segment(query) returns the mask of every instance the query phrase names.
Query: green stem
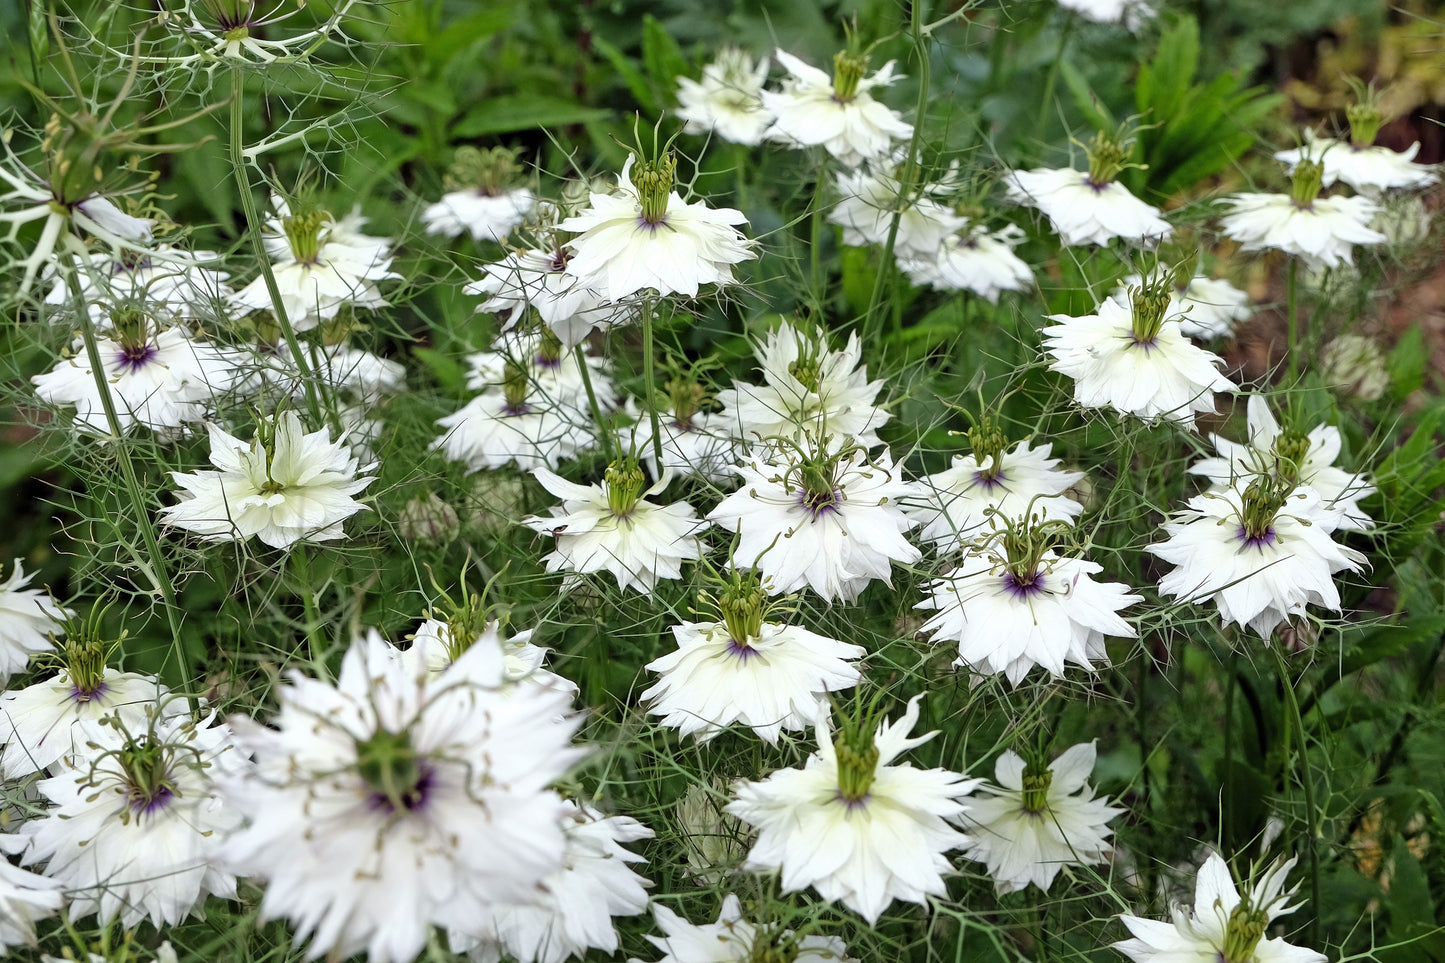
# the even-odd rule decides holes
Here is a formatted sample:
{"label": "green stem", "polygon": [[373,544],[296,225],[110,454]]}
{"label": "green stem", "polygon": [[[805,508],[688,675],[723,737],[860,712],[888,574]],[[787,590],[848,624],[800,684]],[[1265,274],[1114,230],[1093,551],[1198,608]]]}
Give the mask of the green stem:
{"label": "green stem", "polygon": [[1286,304],[1288,331],[1287,356],[1287,388],[1293,388],[1297,374],[1299,346],[1298,338],[1297,271],[1297,259],[1291,258],[1288,264],[1286,282]]}
{"label": "green stem", "polygon": [[125,490],[135,515],[135,523],[145,545],[150,564],[152,581],[161,594],[172,639],[171,645],[175,666],[171,681],[174,688],[183,691],[189,689],[193,678],[184,643],[176,594],[155,530],[120,423],[104,365],[99,350],[93,323],[86,305],[74,256],[66,255],[62,269],[66,277],[72,308],[81,326],[82,338],[120,467]]}
{"label": "green stem", "polygon": [[1231,649],[1226,682],[1223,735],[1224,743],[1223,780],[1223,798],[1221,820],[1225,832],[1232,834],[1233,800],[1235,789],[1234,785],[1233,766],[1234,735],[1233,731],[1234,709],[1238,663],[1238,651],[1226,635],[1226,641]]}
{"label": "green stem", "polygon": [[643,343],[644,377],[646,396],[652,432],[652,442],[659,480],[665,471],[664,465],[663,446],[655,380],[655,363],[653,337],[653,314],[652,305],[648,304],[643,320]]}
{"label": "green stem", "polygon": [[1070,11],[1066,16],[1060,31],[1059,44],[1049,68],[1032,138],[1037,142],[1042,142],[1047,126],[1049,116],[1052,111],[1053,99],[1057,84],[1061,63],[1075,26],[1075,15]]}
{"label": "green stem", "polygon": [[[1320,872],[1315,823],[1316,812],[1312,777],[1310,772],[1305,731],[1293,683],[1284,659],[1277,646],[1271,644],[1271,650],[1275,658],[1286,705],[1290,711],[1289,726],[1298,737],[1300,758],[1302,767],[1301,780],[1304,792],[1306,815],[1305,823],[1308,829],[1307,849],[1311,896],[1311,914],[1308,921],[1306,942],[1314,946],[1318,941],[1318,923],[1321,907]],[[1291,753],[1289,749],[1290,740],[1287,735],[1284,763],[1288,768]]]}
{"label": "green stem", "polygon": [[609,463],[615,460],[614,440],[603,419],[592,381],[583,343],[579,343],[574,347],[575,355],[590,408],[601,442]]}
{"label": "green stem", "polygon": [[[229,150],[231,163],[246,223],[246,231],[258,260],[277,323],[281,330],[293,360],[300,372],[312,425],[321,425],[323,408],[318,393],[317,381],[284,306],[269,255],[266,250],[261,230],[261,219],[249,181],[244,154],[244,71],[238,67],[232,70],[233,81],[230,108]],[[333,426],[338,432],[342,430],[338,419],[333,419]]]}
{"label": "green stem", "polygon": [[809,293],[818,318],[823,317],[823,307],[826,302],[825,283],[822,262],[825,226],[823,204],[823,194],[826,183],[826,161],[816,168],[817,172],[811,206],[810,245],[810,282]]}
{"label": "green stem", "polygon": [[312,585],[307,546],[303,543],[292,546],[291,556],[299,594],[302,600],[305,621],[304,634],[307,641],[308,653],[319,679],[329,675],[325,662],[325,646],[320,634],[322,621]]}

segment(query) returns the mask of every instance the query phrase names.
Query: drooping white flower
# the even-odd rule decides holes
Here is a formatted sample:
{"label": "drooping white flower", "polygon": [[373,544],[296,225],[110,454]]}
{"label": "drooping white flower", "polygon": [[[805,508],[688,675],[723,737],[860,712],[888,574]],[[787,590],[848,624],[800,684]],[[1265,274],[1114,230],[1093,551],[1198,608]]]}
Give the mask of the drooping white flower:
{"label": "drooping white flower", "polygon": [[894,239],[894,256],[900,259],[935,257],[947,236],[964,226],[967,220],[931,196],[937,185],[925,185],[905,195],[904,187],[888,169],[889,161],[882,161],[878,164],[836,174],[836,185],[840,198],[827,215],[828,222],[843,227],[843,244],[855,246],[882,245],[886,243],[895,215],[898,223]]}
{"label": "drooping white flower", "polygon": [[8,859],[0,859],[0,952],[18,944],[36,945],[35,923],[54,914],[64,905],[63,882],[24,870],[10,863]]}
{"label": "drooping white flower", "polygon": [[484,266],[482,278],[465,285],[464,293],[488,298],[476,310],[503,316],[505,330],[510,330],[530,306],[569,351],[584,340],[593,329],[626,323],[639,317],[637,306],[615,304],[600,293],[598,289],[572,271],[573,252],[559,247],[552,250],[530,249],[509,254],[500,261]]}
{"label": "drooping white flower", "polygon": [[176,11],[180,16],[169,16],[162,21],[184,36],[187,49],[197,52],[167,58],[168,63],[175,65],[226,61],[232,66],[258,66],[295,61],[315,49],[336,30],[356,0],[342,0],[329,8],[326,16],[309,29],[282,36],[275,26],[301,11],[301,4],[287,9],[257,0],[236,0],[224,4],[186,3]]}
{"label": "drooping white flower", "polygon": [[769,68],[768,58],[764,57],[754,62],[747,53],[737,48],[724,46],[717,51],[714,60],[703,68],[701,82],[679,76],[677,96],[679,105],[676,115],[686,122],[684,128],[687,133],[702,134],[712,133],[730,143],[752,146],[760,144],[773,120],[773,114],[764,108],[762,96]]}
{"label": "drooping white flower", "polygon": [[705,596],[721,617],[714,622],[684,622],[671,628],[679,647],[645,666],[660,677],[640,698],[650,700],[649,713],[663,717],[660,723],[705,742],[732,724],[744,724],[766,742],[775,745],[782,730],[803,730],[828,708],[828,693],[856,686],[862,676],[852,661],[864,657],[865,648],[828,638],[801,627],[765,621],[768,609],[766,593],[755,577],[738,575],[715,596]]}
{"label": "drooping white flower", "polygon": [[[646,936],[664,955],[657,963],[750,963],[755,960],[784,957],[795,963],[858,963],[849,956],[841,937],[820,935],[796,936],[792,931],[758,924],[744,919],[739,898],[732,893],[724,898],[717,922],[708,924],[692,924],[660,903],[653,903],[654,917],[664,936]],[[770,954],[768,948],[787,948]]]}
{"label": "drooping white flower", "polygon": [[1149,920],[1125,914],[1119,918],[1133,937],[1111,945],[1135,963],[1174,963],[1223,960],[1240,963],[1327,963],[1327,956],[1286,942],[1282,937],[1265,937],[1275,919],[1293,912],[1298,907],[1288,905],[1299,885],[1286,889],[1286,879],[1297,859],[1277,860],[1266,869],[1261,878],[1241,894],[1223,858],[1212,852],[1198,870],[1193,907],[1177,906],[1171,910],[1171,922]]}
{"label": "drooping white flower", "polygon": [[[162,717],[185,711],[184,700],[170,698],[168,689],[154,677],[107,667],[105,649],[96,641],[79,642],[72,638],[64,644],[61,654],[64,666],[58,674],[20,689],[10,689],[0,694],[0,773],[5,779],[16,779],[44,771],[74,753],[89,755],[91,745],[103,748],[116,746],[120,731],[143,731],[151,714],[159,713]],[[120,727],[100,724],[106,716],[116,716]]]}
{"label": "drooping white flower", "polygon": [[[390,240],[362,234],[365,219],[357,209],[339,220],[320,208],[293,213],[285,199],[273,194],[274,214],[266,223],[264,239],[281,300],[281,305],[295,330],[302,331],[316,327],[320,322],[335,317],[343,306],[370,309],[387,306],[376,283],[401,276],[391,271]],[[235,295],[233,301],[239,310],[275,310],[264,276],[259,276]]]}
{"label": "drooping white flower", "polygon": [[1360,192],[1426,188],[1439,181],[1439,174],[1433,167],[1413,162],[1421,146],[1417,141],[1404,152],[1397,152],[1387,147],[1356,143],[1355,139],[1343,140],[1320,136],[1308,128],[1303,131],[1304,145],[1298,148],[1276,152],[1273,157],[1287,165],[1291,174],[1301,160],[1314,159],[1323,165],[1322,184],[1327,187],[1339,181]]}
{"label": "drooping white flower", "polygon": [[1028,265],[1014,253],[1014,248],[1025,236],[1014,224],[992,232],[984,225],[963,224],[957,233],[945,239],[935,251],[899,260],[900,267],[913,283],[943,291],[967,290],[995,304],[1004,291],[1024,291],[1034,283],[1034,275]]}
{"label": "drooping white flower", "polygon": [[[311,377],[329,386],[333,393],[341,393],[368,407],[374,407],[386,396],[397,392],[404,387],[406,369],[402,364],[345,343],[312,343],[302,340],[301,347]],[[289,345],[282,343],[275,348],[272,367],[280,377],[282,390],[297,400],[305,398],[305,385],[300,367],[295,363]]]}
{"label": "drooping white flower", "polygon": [[1047,218],[1065,246],[1088,244],[1105,245],[1115,237],[1149,247],[1170,236],[1172,228],[1156,208],[1138,199],[1115,178],[1126,166],[1133,147],[1118,138],[1099,132],[1088,149],[1089,171],[1041,168],[1029,171],[1013,171],[1005,176],[1007,198],[1015,203],[1039,209]]}
{"label": "drooping white flower", "polygon": [[431,926],[472,933],[497,904],[545,900],[540,883],[564,866],[566,805],[549,787],[582,753],[568,744],[578,720],[569,713],[570,694],[537,686],[504,688],[502,654],[495,645],[473,644],[439,677],[417,662],[405,662],[375,632],[352,642],[334,686],[293,673],[278,694],[281,710],[269,728],[246,719],[231,720],[239,747],[255,756],[255,770],[221,784],[226,797],[250,822],[227,843],[226,855],[235,872],[265,881],[261,919],[288,918],[301,939],[309,940],[308,960],[330,953],[339,959],[364,951],[374,963],[410,963],[425,947]]}
{"label": "drooping white flower", "polygon": [[1390,385],[1390,377],[1384,355],[1378,343],[1365,336],[1345,334],[1325,344],[1320,363],[1321,373],[1326,383],[1336,389],[1356,396],[1365,401],[1378,400]]}
{"label": "drooping white flower", "polygon": [[997,532],[1003,523],[1025,519],[1031,514],[1039,514],[1046,521],[1072,522],[1083,512],[1083,505],[1064,494],[1082,479],[1085,473],[1058,470],[1059,459],[1051,458],[1051,442],[1033,448],[1026,439],[1006,451],[1007,440],[992,420],[982,422],[968,433],[974,452],[953,456],[951,467],[922,479],[916,484],[923,496],[905,507],[905,512],[919,524],[920,538],[935,545],[940,553],[952,551],[970,540]]}
{"label": "drooping white flower", "polygon": [[497,963],[500,951],[517,963],[560,963],[572,956],[582,959],[590,948],[614,954],[620,944],[613,917],[638,915],[648,909],[647,882],[628,865],[645,861],[621,845],[653,837],[653,832],[631,817],[603,814],[589,806],[566,802],[564,866],[541,880],[542,901],[535,904],[497,905],[472,931],[481,935],[452,933],[451,948],[465,952],[480,963]]}
{"label": "drooping white flower", "polygon": [[862,364],[862,345],[854,331],[842,351],[832,351],[822,328],[806,335],[787,323],[770,332],[766,341],[755,350],[765,379],[761,386],[734,381],[733,388],[718,391],[717,400],[722,409],[717,420],[738,438],[752,444],[776,436],[791,438],[800,432],[842,440],[851,439],[868,448],[881,444],[876,432],[891,416],[874,404],[884,380],[867,381],[867,369]]}
{"label": "drooping white flower", "polygon": [[[183,327],[156,328],[145,317],[118,318],[109,336],[97,336],[96,341],[120,430],[125,433],[142,426],[171,438],[185,426],[203,420],[216,401],[239,383],[244,374],[240,352],[196,340]],[[75,408],[74,424],[85,433],[110,436],[111,428],[83,340],[75,339],[71,357],[60,361],[54,369],[31,378],[38,398],[47,404]]]}
{"label": "drooping white flower", "polygon": [[252,442],[244,442],[212,423],[210,461],[219,471],[172,472],[172,478],[183,490],[177,504],[161,509],[162,521],[211,541],[246,540],[254,536],[273,548],[286,549],[299,540],[326,541],[344,538],[343,521],[367,507],[351,498],[375,480],[373,475],[358,477],[358,459],[344,443],[331,441],[328,427],[307,434],[296,412],[288,409],[258,425]]}
{"label": "drooping white flower", "polygon": [[875,100],[870,90],[890,85],[900,77],[894,76],[892,60],[871,76],[864,77],[868,64],[867,56],[841,51],[834,59],[834,76],[830,78],[826,73],[779,49],[775,53],[776,60],[789,74],[778,91],[762,91],[763,107],[776,118],[766,134],[769,140],[800,148],[821,145],[845,167],[855,167],[867,160],[885,157],[893,151],[895,141],[907,140],[913,136],[913,126],[902,120],[900,114]]}
{"label": "drooping white flower", "polygon": [[661,478],[665,472],[702,478],[716,484],[732,478],[732,467],[737,457],[737,443],[724,417],[714,413],[694,411],[685,415],[679,413],[691,406],[686,404],[680,409],[675,402],[672,408],[659,412],[658,422],[662,437],[662,465],[657,464],[650,417],[641,415],[634,425],[619,432],[619,442],[624,447],[634,447],[653,478]]}
{"label": "drooping white flower", "polygon": [[736,209],[710,208],[702,201],[687,203],[674,189],[675,158],[669,151],[655,161],[638,163],[635,154],[628,157],[613,194],[591,193],[588,208],[558,224],[558,230],[577,233],[570,244],[576,253],[567,270],[611,302],[651,289],[661,296],[679,294],[695,298],[702,286],[733,284],[732,265],[757,257],[752,244],[734,225],[746,224],[746,217]]}
{"label": "drooping white flower", "polygon": [[743,479],[739,489],[725,498],[707,517],[725,531],[739,533],[731,558],[736,567],[757,569],[771,595],[788,594],[809,586],[826,601],[854,601],[874,579],[890,580],[893,561],[912,565],[922,555],[903,535],[917,523],[905,515],[899,501],[915,494],[915,486],[904,480],[887,451],[872,459],[859,447],[843,450],[798,451],[789,464],[772,463],[755,456],[734,469]]}
{"label": "drooping white flower", "polygon": [[1247,626],[1266,641],[1281,622],[1304,614],[1309,603],[1339,612],[1341,602],[1331,574],[1342,570],[1360,571],[1366,558],[1359,552],[1336,544],[1329,535],[1329,517],[1314,490],[1261,477],[1242,492],[1231,488],[1190,498],[1186,509],[1164,524],[1167,541],[1146,546],[1146,550],[1176,566],[1159,580],[1161,593],[1193,604],[1213,599],[1224,622]]}
{"label": "drooping white flower", "polygon": [[918,718],[920,696],[914,696],[900,720],[879,724],[875,734],[856,722],[834,737],[823,716],[816,729],[819,747],[802,768],[777,770],[760,782],[739,782],[727,811],[760,830],[744,868],[757,872],[780,871],[782,892],[796,892],[812,886],[824,900],[842,903],[872,924],[894,899],[916,903],[946,893],[942,875],[952,869],[941,853],[966,845],[969,839],[944,820],[957,820],[969,807],[961,800],[980,783],[944,769],[918,770],[908,763],[893,764],[899,755],[936,735],[908,737]]}
{"label": "drooping white flower", "polygon": [[1352,264],[1353,247],[1358,244],[1369,245],[1383,243],[1387,237],[1369,226],[1380,209],[1376,202],[1366,197],[1320,196],[1324,167],[1318,160],[1300,159],[1294,167],[1290,194],[1243,193],[1224,198],[1228,211],[1221,221],[1222,232],[1241,244],[1242,251],[1254,251],[1272,248],[1300,258],[1308,267],[1321,268]]}
{"label": "drooping white flower", "polygon": [[[1165,317],[1178,319],[1183,334],[1193,338],[1211,340],[1226,337],[1233,333],[1235,325],[1248,319],[1252,314],[1248,294],[1226,280],[1199,275],[1181,277],[1172,275],[1168,289],[1170,297]],[[1129,289],[1144,284],[1144,279],[1138,275],[1130,275],[1123,279],[1115,290],[1114,297],[1127,303]]]}
{"label": "drooping white flower", "polygon": [[530,643],[534,630],[523,630],[508,637],[503,635],[501,621],[486,618],[481,610],[465,607],[452,612],[447,620],[428,618],[413,633],[411,647],[400,652],[399,656],[411,672],[411,663],[421,664],[434,678],[440,676],[472,645],[498,646],[503,656],[503,683],[509,684],[537,685],[574,694],[579,690],[574,683],[544,668],[547,649]]}
{"label": "drooping white flower", "polygon": [[458,148],[445,181],[448,190],[439,201],[424,208],[421,217],[428,234],[455,237],[466,231],[477,241],[501,242],[534,212],[538,200],[529,188],[516,186],[512,182],[519,172],[516,150],[498,147],[486,152],[469,145]]}
{"label": "drooping white flower", "polygon": [[1363,474],[1347,472],[1333,465],[1343,447],[1339,428],[1329,425],[1318,425],[1306,435],[1296,431],[1284,431],[1274,416],[1265,395],[1252,394],[1247,402],[1248,442],[1243,444],[1232,442],[1218,435],[1209,436],[1220,457],[1204,459],[1191,466],[1188,472],[1209,478],[1216,493],[1231,488],[1244,489],[1255,477],[1279,475],[1316,491],[1326,519],[1326,529],[1369,530],[1375,522],[1357,503],[1375,491]]}
{"label": "drooping white flower", "polygon": [[[114,251],[95,250],[78,259],[78,278],[87,309],[99,328],[108,325],[110,311],[122,304],[136,305],[160,319],[208,319],[229,314],[229,302],[234,293],[226,282],[230,274],[211,265],[220,264],[221,254],[206,250],[185,251],[163,242],[147,249]],[[54,284],[44,300],[47,305],[63,308],[71,305],[72,297],[66,277],[55,277]],[[45,272],[53,276],[59,272],[52,270]]]}
{"label": "drooping white flower", "polygon": [[1107,822],[1126,811],[1109,806],[1106,799],[1097,799],[1087,781],[1096,761],[1096,748],[1093,742],[1072,746],[1046,767],[1029,764],[1013,751],[1005,751],[995,765],[997,785],[985,783],[971,799],[965,819],[970,841],[964,857],[985,864],[999,894],[1021,891],[1031,883],[1046,893],[1063,866],[1094,865],[1105,862],[1112,848]]}
{"label": "drooping white flower", "polygon": [[1136,33],[1142,28],[1143,24],[1156,16],[1156,11],[1149,0],[1059,0],[1059,7],[1078,14],[1091,21],[1102,23],[1122,23],[1132,32]]}
{"label": "drooping white flower", "polygon": [[1187,340],[1177,318],[1167,317],[1169,294],[1158,285],[1135,290],[1129,304],[1111,297],[1100,304],[1097,314],[1078,317],[1050,315],[1055,325],[1043,330],[1046,352],[1055,359],[1049,368],[1074,379],[1074,402],[1088,408],[1106,407],[1150,421],[1163,418],[1193,429],[1196,412],[1214,412],[1214,391],[1233,392],[1237,386],[1217,370],[1224,360]]}
{"label": "drooping white flower", "polygon": [[936,611],[919,630],[933,634],[933,641],[957,642],[959,656],[955,663],[981,675],[1003,673],[1012,685],[1018,685],[1034,666],[1042,666],[1053,676],[1062,677],[1069,662],[1093,672],[1095,660],[1108,664],[1104,637],[1134,638],[1135,631],[1117,612],[1144,599],[1120,583],[1093,581],[1103,567],[1080,558],[1061,557],[1049,548],[1056,523],[1035,523],[1014,523],[994,542],[965,551],[957,567],[928,585],[928,596],[914,608]]}
{"label": "drooping white flower", "polygon": [[27,575],[24,571],[21,559],[16,558],[13,564],[9,577],[0,583],[0,686],[11,675],[24,670],[33,656],[53,650],[54,646],[51,636],[63,636],[65,632],[64,622],[72,613],[54,601],[44,588],[26,588],[34,573]]}
{"label": "drooping white flower", "polygon": [[127,930],[147,918],[157,927],[181,923],[211,894],[235,898],[235,876],[220,867],[217,855],[228,834],[240,826],[240,816],[219,797],[214,784],[221,773],[236,774],[247,764],[231,742],[229,730],[206,719],[194,724],[187,715],[171,715],[137,731],[119,733],[120,746],[78,759],[76,766],[37,784],[53,807],[19,828],[29,843],[22,860],[29,865],[46,862],[46,875],[62,881],[71,895],[70,914],[73,919],[95,912],[104,925],[118,918]]}
{"label": "drooping white flower", "polygon": [[647,496],[661,492],[671,480],[667,476],[644,492],[644,476],[637,461],[621,460],[609,465],[604,482],[590,486],[573,484],[541,467],[533,475],[552,494],[564,500],[562,506],[552,508],[550,517],[528,516],[522,522],[536,531],[555,535],[555,549],[544,559],[548,572],[567,571],[569,584],[576,575],[606,571],[616,579],[619,589],[631,588],[649,594],[660,579],[680,579],[682,563],[699,559],[704,546],[697,533],[711,526],[699,518],[692,506],[685,501],[663,506],[646,501]]}

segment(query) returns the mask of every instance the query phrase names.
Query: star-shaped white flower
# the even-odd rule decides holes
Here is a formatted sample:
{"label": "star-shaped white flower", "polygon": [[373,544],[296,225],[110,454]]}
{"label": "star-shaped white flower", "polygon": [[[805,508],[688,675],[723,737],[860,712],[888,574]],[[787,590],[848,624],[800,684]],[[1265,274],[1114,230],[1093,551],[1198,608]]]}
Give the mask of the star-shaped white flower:
{"label": "star-shaped white flower", "polygon": [[0,859],[0,952],[20,943],[33,947],[36,943],[35,922],[55,914],[64,904],[63,882],[24,870],[14,865],[7,859]]}
{"label": "star-shaped white flower", "polygon": [[912,138],[913,126],[902,120],[900,114],[874,99],[870,90],[891,85],[896,79],[892,60],[871,76],[865,77],[867,58],[843,53],[835,58],[836,73],[833,77],[778,48],[774,58],[789,74],[778,91],[762,91],[763,107],[776,117],[767,134],[768,139],[794,147],[822,146],[845,167],[855,167],[867,160],[885,157],[893,151],[895,142]]}
{"label": "star-shaped white flower", "polygon": [[1032,884],[1047,893],[1062,867],[1105,863],[1111,850],[1109,821],[1126,810],[1109,806],[1107,800],[1097,799],[1087,781],[1096,761],[1096,748],[1093,742],[1073,746],[1044,768],[1027,766],[1022,756],[1006,750],[995,764],[996,785],[985,783],[971,800],[965,818],[970,840],[965,857],[985,864],[999,894],[1019,891]]}
{"label": "star-shaped white flower", "polygon": [[774,118],[770,111],[764,109],[762,95],[769,68],[768,58],[764,57],[754,62],[748,54],[734,47],[722,47],[717,52],[714,60],[703,68],[701,82],[679,76],[677,94],[679,105],[676,115],[685,121],[684,131],[694,134],[712,133],[731,143],[753,146],[759,145]]}
{"label": "star-shaped white flower", "polygon": [[1040,168],[1028,171],[1013,171],[1005,177],[1007,199],[1021,205],[1036,208],[1045,215],[1065,246],[1092,244],[1105,245],[1115,237],[1143,245],[1152,245],[1172,234],[1172,228],[1156,208],[1138,199],[1122,184],[1115,180],[1097,184],[1085,170]]}
{"label": "star-shaped white flower", "polygon": [[964,226],[967,220],[931,196],[936,185],[928,185],[906,195],[902,185],[887,169],[889,162],[883,161],[877,170],[872,167],[840,172],[836,176],[836,184],[840,199],[828,213],[827,221],[843,227],[843,243],[852,246],[884,245],[896,215],[897,221],[893,253],[898,259],[935,257],[948,235]]}
{"label": "star-shaped white flower", "polygon": [[[1248,319],[1253,314],[1248,295],[1226,280],[1197,275],[1182,284],[1172,278],[1169,287],[1170,299],[1166,312],[1167,318],[1178,318],[1182,332],[1192,338],[1210,340],[1226,337],[1233,333],[1235,325]],[[1140,275],[1130,275],[1123,279],[1114,292],[1114,297],[1127,303],[1130,288],[1144,283]]]}
{"label": "star-shaped white flower", "polygon": [[1298,908],[1287,904],[1299,887],[1285,888],[1286,879],[1297,859],[1276,860],[1242,896],[1223,858],[1212,853],[1198,870],[1193,907],[1177,906],[1172,909],[1170,922],[1149,920],[1125,914],[1119,918],[1133,936],[1112,946],[1135,963],[1208,963],[1226,959],[1240,963],[1327,963],[1326,955],[1287,943],[1282,937],[1264,937],[1274,920]]}
{"label": "star-shaped white flower", "polygon": [[968,839],[945,820],[958,820],[968,809],[963,800],[980,782],[944,769],[921,770],[895,760],[904,752],[929,740],[936,732],[913,738],[908,737],[918,718],[920,695],[912,698],[904,715],[893,723],[880,723],[875,733],[853,733],[854,746],[846,735],[835,742],[823,717],[816,728],[819,748],[800,769],[779,769],[760,782],[738,782],[726,811],[760,831],[744,867],[755,872],[780,871],[782,892],[797,892],[812,886],[824,900],[843,903],[872,925],[894,899],[921,904],[946,892],[942,876],[952,868],[941,853],[967,845]]}
{"label": "star-shaped white flower", "polygon": [[327,427],[307,434],[296,411],[287,410],[261,424],[251,443],[244,442],[212,423],[210,461],[218,471],[172,472],[172,478],[183,490],[177,504],[161,509],[162,522],[197,534],[207,541],[246,540],[254,536],[273,548],[286,549],[299,540],[324,541],[344,538],[343,521],[367,507],[351,498],[375,480],[373,475],[358,477],[358,459],[344,443],[331,441]]}
{"label": "star-shaped white flower", "polygon": [[35,573],[25,574],[21,559],[15,559],[8,578],[0,583],[0,685],[13,674],[24,670],[32,657],[53,650],[52,636],[64,636],[64,622],[72,613],[55,602],[44,588],[26,588]]}
{"label": "star-shaped white flower", "polygon": [[465,285],[464,293],[488,298],[476,310],[502,315],[505,331],[514,327],[529,306],[557,336],[567,351],[583,341],[592,330],[636,320],[639,314],[635,306],[615,304],[570,269],[576,254],[569,250],[558,248],[552,250],[530,249],[508,254],[502,260],[485,266],[482,278]]}
{"label": "star-shaped white flower", "polygon": [[983,225],[965,226],[959,232],[945,239],[934,252],[899,259],[899,266],[914,284],[945,291],[968,290],[994,304],[1004,291],[1025,291],[1034,284],[1034,275],[1029,266],[1014,253],[1014,248],[1025,236],[1014,224],[993,232]]}
{"label": "star-shaped white flower", "polygon": [[768,958],[764,948],[786,947],[786,951],[780,954],[795,963],[856,963],[847,953],[846,947],[840,937],[812,935],[798,937],[791,931],[764,926],[745,919],[738,896],[729,894],[724,898],[717,922],[708,924],[692,924],[660,903],[653,904],[653,914],[664,936],[646,936],[664,955],[657,963],[750,963],[755,960]]}
{"label": "star-shaped white flower", "polygon": [[1421,146],[1417,141],[1402,153],[1383,146],[1359,146],[1352,141],[1320,136],[1307,127],[1303,134],[1305,143],[1302,147],[1276,152],[1273,157],[1287,165],[1290,171],[1303,159],[1316,158],[1323,166],[1323,186],[1329,186],[1339,181],[1360,192],[1400,189],[1423,189],[1439,181],[1439,173],[1434,167],[1413,162]]}

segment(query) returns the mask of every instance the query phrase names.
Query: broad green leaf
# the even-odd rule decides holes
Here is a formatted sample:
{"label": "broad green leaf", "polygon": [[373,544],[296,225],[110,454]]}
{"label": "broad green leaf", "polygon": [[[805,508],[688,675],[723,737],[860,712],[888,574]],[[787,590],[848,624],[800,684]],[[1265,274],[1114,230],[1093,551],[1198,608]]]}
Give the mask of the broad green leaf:
{"label": "broad green leaf", "polygon": [[452,128],[452,135],[457,138],[476,137],[491,134],[566,126],[611,118],[612,110],[585,107],[569,99],[532,95],[512,95],[490,99],[470,109]]}

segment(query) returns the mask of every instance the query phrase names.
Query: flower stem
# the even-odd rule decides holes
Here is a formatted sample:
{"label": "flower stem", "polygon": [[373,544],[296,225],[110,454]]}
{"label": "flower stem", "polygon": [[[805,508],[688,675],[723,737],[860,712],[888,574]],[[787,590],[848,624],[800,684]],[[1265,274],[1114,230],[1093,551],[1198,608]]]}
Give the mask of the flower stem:
{"label": "flower stem", "polygon": [[1050,63],[1043,94],[1034,129],[1033,140],[1041,142],[1045,134],[1059,75],[1060,66],[1075,26],[1075,15],[1069,11],[1060,30],[1059,43],[1054,56]]}
{"label": "flower stem", "polygon": [[[244,151],[244,71],[237,66],[232,72],[232,88],[229,127],[229,150],[232,169],[241,202],[247,233],[260,264],[261,271],[276,320],[286,342],[294,363],[300,372],[312,425],[321,425],[323,408],[318,393],[317,381],[284,306],[272,265],[261,234],[261,219],[249,182]],[[338,431],[342,430],[338,421],[332,425]]]}
{"label": "flower stem", "polygon": [[77,265],[72,255],[66,255],[62,269],[66,277],[72,308],[80,324],[87,357],[99,394],[121,470],[123,485],[135,515],[135,524],[142,537],[150,563],[150,578],[162,597],[172,638],[171,644],[174,661],[173,688],[188,689],[192,681],[192,674],[183,639],[176,593],[150,517],[150,512],[140,486],[129,448],[126,444],[93,325],[80,285]]}
{"label": "flower stem", "polygon": [[609,464],[615,460],[614,440],[603,419],[590,375],[590,371],[583,344],[578,342],[574,350],[591,413],[597,428],[601,442]]}
{"label": "flower stem", "polygon": [[307,641],[308,654],[320,679],[327,675],[324,640],[320,636],[322,621],[316,601],[316,594],[312,587],[308,550],[306,544],[298,544],[292,547],[291,556],[298,592],[302,599],[304,614],[304,634]]}
{"label": "flower stem", "polygon": [[1279,673],[1279,680],[1289,712],[1287,719],[1284,765],[1289,766],[1290,757],[1288,733],[1292,730],[1298,739],[1302,772],[1300,778],[1303,787],[1305,807],[1305,824],[1308,830],[1307,849],[1311,895],[1311,913],[1307,925],[1307,941],[1311,946],[1318,942],[1318,922],[1321,905],[1320,872],[1315,819],[1316,812],[1312,777],[1310,772],[1305,732],[1298,702],[1294,691],[1295,681],[1291,676],[1278,646],[1270,645]]}
{"label": "flower stem", "polygon": [[1286,305],[1288,332],[1287,353],[1287,387],[1293,387],[1297,374],[1299,345],[1298,340],[1297,270],[1297,259],[1291,258],[1287,266],[1286,287]]}
{"label": "flower stem", "polygon": [[655,365],[653,331],[653,315],[652,305],[648,305],[643,316],[643,341],[644,381],[652,434],[652,442],[659,480],[664,472],[663,446],[655,382]]}

